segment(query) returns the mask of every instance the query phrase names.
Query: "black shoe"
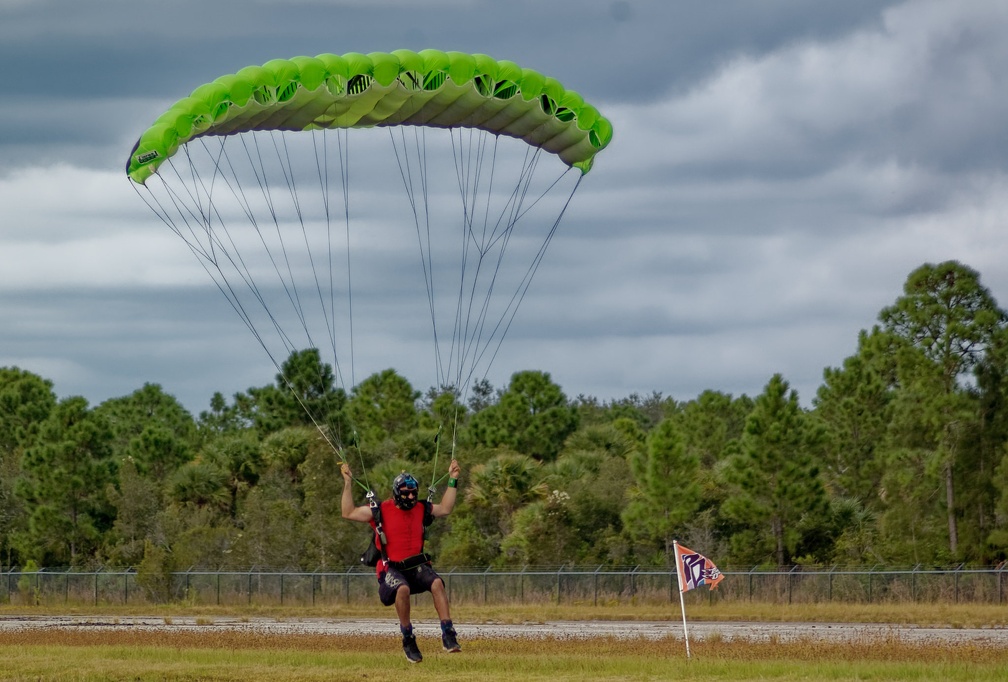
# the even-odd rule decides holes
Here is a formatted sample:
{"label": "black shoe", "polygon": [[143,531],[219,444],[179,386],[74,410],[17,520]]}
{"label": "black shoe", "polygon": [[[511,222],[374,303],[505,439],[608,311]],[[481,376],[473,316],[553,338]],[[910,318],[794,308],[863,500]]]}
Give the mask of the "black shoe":
{"label": "black shoe", "polygon": [[449,628],[444,630],[442,636],[442,640],[445,651],[452,653],[461,651],[461,648],[456,639],[456,632],[454,628]]}
{"label": "black shoe", "polygon": [[408,636],[403,636],[403,649],[407,659],[412,663],[422,662],[422,655],[417,645],[415,635],[410,635]]}

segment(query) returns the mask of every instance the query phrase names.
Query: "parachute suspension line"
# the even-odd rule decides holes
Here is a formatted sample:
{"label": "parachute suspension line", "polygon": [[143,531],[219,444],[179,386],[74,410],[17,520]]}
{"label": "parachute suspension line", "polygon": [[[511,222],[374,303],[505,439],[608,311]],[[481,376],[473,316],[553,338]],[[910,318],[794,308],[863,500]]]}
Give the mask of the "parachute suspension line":
{"label": "parachute suspension line", "polygon": [[[400,127],[398,141],[394,132],[390,127],[389,133],[404,189],[413,215],[428,302],[434,341],[434,357],[437,380],[439,389],[446,389],[446,371],[441,357],[436,311],[433,254],[431,239],[431,224],[425,130],[421,128],[413,128],[412,146],[407,139],[405,129]],[[427,500],[432,503],[438,481],[436,477],[443,425],[440,425],[434,439],[435,453]],[[417,198],[418,192],[422,199],[422,211]],[[415,152],[415,162],[410,151],[411,145]]]}
{"label": "parachute suspension line", "polygon": [[[467,400],[471,379],[476,369],[477,349],[480,345],[484,323],[493,289],[494,279],[487,287],[479,315],[474,321],[473,312],[484,261],[494,241],[495,229],[488,234],[497,167],[499,136],[494,135],[492,148],[488,151],[489,132],[460,131],[457,142],[452,134],[452,147],[458,188],[463,210],[460,272],[456,303],[452,350],[459,358],[454,362],[452,383],[456,388],[456,401],[452,423],[451,456],[455,456],[460,408]],[[477,211],[481,194],[485,196],[482,221],[477,235]],[[469,270],[469,249],[474,247],[478,255],[473,272]],[[466,295],[466,276],[471,276],[471,285]],[[484,172],[488,163],[489,167],[484,191]]]}
{"label": "parachute suspension line", "polygon": [[[539,158],[539,149],[530,155],[526,154],[526,160],[509,204],[510,216],[501,230],[499,223],[490,234],[489,241],[483,244],[485,249],[500,240],[497,262],[478,318],[477,331],[473,332],[471,348],[476,354],[471,361],[460,365],[469,367],[469,373],[458,382],[468,388],[476,371],[481,365],[495,338],[496,342],[485,366],[487,370],[493,363],[519,307],[527,292],[533,278],[581,180],[579,176],[555,221],[550,227],[544,240],[525,274],[491,332],[483,339],[488,318],[490,297],[503,261],[508,242],[517,223],[547,194],[553,190],[566,173],[570,172],[569,168],[552,182],[530,205],[525,202]],[[504,218],[504,210],[499,220]]]}
{"label": "parachute suspension line", "polygon": [[[250,166],[258,182],[263,199],[273,220],[280,251],[287,274],[285,278],[277,259],[251,211],[249,216],[277,276],[311,346],[317,347],[309,327],[286,244],[283,236],[262,153],[262,148],[257,137],[253,137],[255,151],[253,155],[243,135],[243,143]],[[326,304],[305,222],[301,210],[296,181],[285,137],[283,140],[283,154],[274,134],[271,136],[274,150],[302,231],[311,269],[322,310],[325,317],[327,330],[336,328],[334,318],[326,314]],[[322,415],[316,415],[284,371],[282,366],[259,334],[254,332],[276,368],[279,376],[304,412],[330,447],[342,457],[342,452],[337,425],[328,421],[332,414],[325,409],[324,427],[319,421]],[[296,351],[296,346],[283,330],[261,296],[256,294],[288,352]],[[321,387],[325,382],[319,365],[317,378]],[[337,361],[333,331],[329,336],[334,348],[334,362]],[[257,289],[253,281],[251,288]]]}
{"label": "parachute suspension line", "polygon": [[[234,199],[241,206],[246,218],[257,234],[287,295],[291,296],[288,286],[281,274],[274,255],[270,249],[250,200],[238,179],[238,171],[224,148],[224,141],[228,138],[221,138],[220,144],[223,158],[227,163],[230,175],[220,172],[220,164],[215,165],[215,171],[229,188]],[[289,353],[295,346],[269,306],[243,257],[222,216],[217,212],[221,225],[233,252],[225,250],[228,259],[262,309],[276,333]],[[265,194],[264,184],[266,179],[264,169],[260,170],[253,159],[243,137],[242,141],[245,148],[245,155],[260,187],[260,191]],[[219,263],[215,263],[221,278],[227,282],[228,278],[220,268]],[[268,353],[279,372],[281,368],[272,353]],[[218,241],[222,246],[224,242]]]}
{"label": "parachute suspension line", "polygon": [[[498,255],[497,267],[493,272],[485,292],[479,313],[473,321],[473,309],[476,299],[476,286],[486,258],[496,241],[495,237],[500,220],[488,234],[487,230],[491,223],[490,216],[491,201],[496,170],[499,138],[495,137],[492,152],[490,156],[490,177],[482,228],[477,250],[479,254],[473,279],[473,286],[468,298],[468,307],[465,317],[462,348],[463,356],[460,360],[458,381],[468,387],[477,357],[476,351],[479,347],[497,276],[503,259],[506,242],[502,247]],[[485,151],[485,144],[481,144],[479,152],[479,168],[481,173]],[[472,353],[471,371],[463,381],[462,373]],[[475,208],[476,194],[474,193],[473,208]],[[478,172],[476,182],[479,182]]]}
{"label": "parachute suspension line", "polygon": [[[186,238],[182,228],[176,223],[171,214],[154,193],[148,185],[142,185],[147,194],[142,193],[137,185],[133,183],[135,191],[171,231],[181,238],[200,259],[212,260],[210,255],[205,252],[190,223],[185,217],[188,212],[196,222],[203,223],[202,217],[198,217],[185,205],[181,206],[177,197],[165,187],[167,197],[171,202],[179,216],[179,220],[193,236],[193,242]],[[174,169],[171,157],[167,163],[168,167]],[[155,176],[159,182],[163,182],[160,176]]]}
{"label": "parachute suspension line", "polygon": [[[462,227],[460,249],[459,272],[458,293],[456,298],[455,317],[453,324],[448,366],[454,368],[454,360],[458,338],[459,321],[463,304],[463,292],[466,273],[467,255],[469,242],[466,235],[470,228],[469,226],[470,220],[468,207],[465,200],[466,192],[462,184],[463,173],[459,168],[462,157],[462,136],[463,132],[459,129],[459,139],[456,145],[454,131],[449,131],[449,135],[452,142],[453,160],[455,164],[459,193],[462,198],[461,206],[462,210]],[[462,387],[457,384],[457,373],[452,368],[452,380],[458,392]]]}
{"label": "parachute suspension line", "polygon": [[[452,419],[451,459],[455,459],[460,408],[467,398],[469,389],[468,380],[463,380],[465,359],[468,355],[466,340],[474,294],[469,295],[469,304],[464,306],[464,294],[470,244],[478,244],[473,233],[473,221],[488,136],[485,132],[477,134],[471,128],[468,133],[468,150],[463,155],[463,130],[459,131],[458,151],[452,134],[453,161],[455,161],[456,177],[462,199],[463,227],[461,234],[459,280],[452,340],[452,358],[457,351],[458,361],[453,366],[452,384],[455,388],[455,402]],[[493,181],[496,163],[491,163],[486,203],[488,215],[494,186]],[[481,248],[476,248],[480,255],[472,279],[474,291],[478,281],[483,256]],[[468,185],[472,187],[472,207],[466,199]],[[498,138],[494,136],[494,151],[491,158],[495,160]],[[477,142],[475,146],[476,159],[473,159],[474,136]],[[464,324],[462,320],[464,307],[467,311]],[[483,233],[489,221],[484,217]]]}
{"label": "parachute suspension line", "polygon": [[[157,203],[159,211],[155,211],[169,227],[192,248],[197,244],[200,257],[215,263],[215,257],[212,253],[212,229],[209,223],[209,211],[204,212],[202,208],[202,200],[199,195],[194,193],[200,185],[201,178],[196,174],[194,165],[186,148],[186,157],[190,166],[191,182],[187,183],[174,163],[174,157],[168,159],[168,165],[179,180],[179,184],[185,189],[189,199],[188,203],[158,176],[176,212],[192,237],[190,242],[171,218],[168,212],[160,203],[151,190],[147,188],[151,199]],[[193,222],[199,225],[199,230],[207,235],[208,246],[204,247],[186,215],[189,215]],[[209,246],[211,253],[206,251]]]}
{"label": "parachute suspension line", "polygon": [[[167,213],[162,207],[158,214],[187,244],[211,278],[267,354],[287,388],[328,445],[338,453],[342,449],[338,442],[339,431],[331,424],[322,425],[319,421],[319,415],[314,414],[283,369],[282,365],[256,327],[233,287],[230,278],[224,273],[218,253],[226,257],[260,305],[290,352],[295,346],[281,327],[266,303],[225,222],[212,201],[212,192],[206,190],[187,149],[187,155],[193,175],[193,187],[203,187],[203,194],[208,198],[208,207],[203,211],[202,204],[190,189],[189,194],[193,204],[198,206],[199,220],[207,234],[208,248],[201,248],[193,232],[193,241],[189,240],[170,219],[165,220]],[[218,175],[229,188],[259,236],[273,264],[274,270],[287,292],[293,306],[298,304],[299,297],[292,295],[263,234],[259,226],[257,217],[241,186],[232,184],[226,174],[221,173],[222,167],[221,158],[225,160],[233,178],[237,178],[237,172],[224,148],[222,139],[220,152],[214,165],[215,180]],[[268,181],[260,152],[253,156],[243,140],[250,164],[259,184],[265,200],[269,204],[279,238],[280,225],[268,187]],[[186,212],[193,216],[193,211],[184,211],[179,208],[180,198],[173,193],[166,182],[166,189],[184,220]],[[293,201],[298,204],[297,191],[292,174],[285,174]],[[220,221],[221,229],[231,247],[227,248],[213,227],[214,215]],[[288,264],[288,273],[292,271],[284,249],[285,260]],[[282,164],[285,158],[279,154],[279,147],[275,146]],[[172,166],[177,176],[182,179],[177,169]],[[216,275],[210,269],[211,264],[216,271]]]}
{"label": "parachute suspension line", "polygon": [[[480,268],[484,253],[486,220],[483,227],[483,238],[477,238],[474,229],[474,213],[479,191],[482,162],[485,152],[487,134],[469,129],[467,133],[460,129],[457,143],[453,133],[451,137],[457,184],[463,212],[463,222],[461,235],[459,277],[449,365],[453,368],[452,384],[457,387],[460,397],[466,395],[467,389],[462,382],[463,367],[468,353],[468,331],[475,289],[479,284]],[[465,292],[466,278],[469,274],[469,257],[470,245],[474,245],[479,255],[472,278],[472,286],[467,305]],[[493,183],[486,193],[489,204]],[[463,135],[468,135],[468,140],[464,139]]]}
{"label": "parachute suspension line", "polygon": [[[281,230],[281,226],[269,188],[269,183],[258,140],[254,138],[257,154],[253,157],[243,137],[247,157],[260,186],[264,199],[269,207],[290,279],[290,289],[276,264],[276,260],[251,210],[246,210],[274,266],[274,270],[281,282],[311,344],[315,345],[307,325]],[[312,254],[302,215],[291,163],[285,139],[284,144],[285,153],[281,155],[275,136],[270,135],[301,226],[323,309],[324,305]],[[324,429],[288,376],[280,363],[257,333],[258,338],[290,392],[327,443],[335,450],[339,450],[338,444],[333,442],[330,434],[338,439],[338,430],[328,423],[329,431]],[[285,347],[289,353],[295,349],[295,345],[282,329],[261,296],[256,294],[283,341]],[[323,383],[320,366],[318,372],[319,386]],[[240,202],[245,206],[251,206],[246,198]],[[253,281],[252,286],[258,293],[258,288]],[[233,177],[237,177],[237,173],[233,171]]]}
{"label": "parachute suspension line", "polygon": [[[427,195],[425,143],[421,147],[419,131],[414,131],[417,153],[417,172],[419,179],[414,183],[412,166],[404,128],[399,127],[400,141],[396,140],[393,128],[389,127],[389,134],[403,185],[414,219],[428,302],[428,308],[433,332],[435,368],[439,384],[443,383],[443,369],[439,347],[439,340],[436,314],[433,272],[432,251],[430,237],[430,224]],[[417,205],[416,184],[420,184],[424,205],[423,220]]]}
{"label": "parachute suspension line", "polygon": [[[277,133],[275,132],[271,134],[276,149],[276,138],[278,134],[283,144],[283,156],[280,155],[280,148],[277,152],[295,211],[298,219],[316,290],[327,333],[331,330],[331,325],[322,285],[319,279],[316,263],[302,209],[287,142],[287,137],[283,132]],[[306,335],[314,347],[315,344],[303,314],[302,319]]]}
{"label": "parachute suspension line", "polygon": [[428,303],[431,315],[434,344],[435,367],[439,390],[445,387],[445,372],[441,354],[436,314],[433,248],[431,238],[431,220],[429,196],[429,179],[426,148],[426,129],[422,127],[416,127],[413,131],[416,150],[417,166],[423,204],[423,220],[426,245],[426,257],[423,257],[423,240],[419,233],[419,222],[417,225],[421,251],[427,285]]}
{"label": "parachute suspension line", "polygon": [[[209,216],[206,220],[201,216],[196,216],[186,204],[181,204],[178,197],[163,180],[160,176],[156,176],[181,219],[194,239],[190,241],[184,234],[182,228],[177,225],[168,211],[150,188],[145,185],[146,194],[140,192],[139,187],[134,183],[130,183],[138,195],[166,225],[173,232],[182,239],[228,302],[257,339],[264,344],[243,309],[228,281],[223,277],[219,280],[210,269],[208,263],[216,265],[217,261],[201,246],[190,223],[185,217],[187,212],[194,221],[207,224],[208,239],[215,239],[209,225]],[[170,159],[169,164],[178,176],[178,171],[173,166]]]}
{"label": "parachute suspension line", "polygon": [[[268,318],[275,331],[282,340],[286,348],[292,349],[294,345],[282,328],[267,304],[225,222],[215,208],[214,210],[220,220],[221,227],[230,242],[233,253],[225,249],[223,241],[217,239],[216,243],[220,246],[235,270],[244,282],[249,291],[257,301]],[[228,154],[224,148],[224,138],[220,138],[223,157],[227,162],[231,176],[221,173],[219,163],[214,170],[231,190],[232,195],[241,207],[247,219],[259,237],[279,279],[290,297],[290,292],[286,283],[281,274],[275,258],[266,241],[258,220],[244,189],[237,181],[238,173]],[[261,187],[264,180],[259,173],[244,140],[242,145],[246,145],[246,155]],[[215,258],[213,262],[222,280],[228,281],[227,277],[221,269],[219,261]],[[235,180],[233,185],[229,177]]]}
{"label": "parachute suspension line", "polygon": [[413,130],[416,141],[418,168],[422,190],[424,213],[424,221],[427,246],[426,270],[429,274],[428,300],[432,316],[432,326],[434,341],[435,362],[439,389],[446,388],[445,374],[441,358],[436,316],[433,248],[431,240],[431,221],[429,197],[429,177],[427,159],[426,128],[418,127]]}
{"label": "parachute suspension line", "polygon": [[[463,306],[463,298],[469,240],[466,235],[472,230],[472,212],[467,201],[470,169],[474,167],[478,170],[481,165],[477,163],[464,166],[466,157],[463,153],[463,132],[459,130],[459,140],[456,142],[453,132],[449,130],[448,134],[452,144],[452,156],[456,169],[456,179],[462,199],[462,227],[458,293],[456,297],[455,314],[447,367],[443,364],[435,325],[435,345],[439,386],[443,389],[450,389],[454,396],[454,413],[452,423],[452,440],[451,455],[454,459],[457,436],[459,403],[467,391],[467,387],[461,386],[462,365],[465,355],[465,349],[460,332]],[[437,459],[440,447],[441,426],[439,426],[436,442],[435,460],[430,491],[432,496],[440,479],[436,479],[437,469]],[[425,183],[424,200],[425,216],[429,215],[429,198],[426,189],[426,172],[424,176]],[[432,286],[429,292],[429,302],[433,319],[435,309],[434,292]],[[473,131],[469,130],[468,158],[471,162]],[[478,182],[474,182],[473,196],[476,197]],[[427,223],[428,243],[430,238],[430,227],[428,218]],[[482,134],[478,139],[485,140],[486,135]],[[466,170],[459,170],[463,165]],[[423,158],[426,165],[426,154]]]}
{"label": "parachute suspension line", "polygon": [[[325,220],[325,244],[329,272],[328,283],[328,308],[320,290],[320,303],[326,323],[326,331],[329,338],[331,355],[337,378],[342,389],[346,390],[337,348],[336,327],[336,287],[334,277],[335,270],[333,232],[333,216],[330,198],[330,158],[327,128],[322,128],[321,132],[313,130],[311,136]],[[338,415],[327,410],[326,417],[327,424],[334,433],[339,433],[338,425],[335,421]],[[321,366],[318,366],[320,386],[324,383]],[[342,156],[340,156],[341,172],[342,178]],[[349,268],[349,244],[347,256]],[[344,191],[344,205],[347,197]]]}
{"label": "parachute suspension line", "polygon": [[[473,305],[485,255],[487,220],[483,221],[482,236],[477,238],[474,227],[487,140],[486,134],[478,135],[470,129],[468,143],[463,145],[463,132],[458,133],[460,153],[456,158],[456,166],[464,214],[464,225],[461,270],[455,326],[453,349],[458,346],[459,357],[455,379],[457,385],[462,385],[462,375],[469,353],[469,329],[473,311]],[[472,275],[472,285],[467,299],[465,288],[470,245],[474,245],[478,254],[475,271]],[[493,193],[493,183],[487,188],[487,201],[488,207]],[[491,158],[495,160],[497,144],[495,137],[494,154]],[[491,179],[493,174],[491,165]]]}
{"label": "parachute suspension line", "polygon": [[[324,206],[326,230],[325,243],[329,271],[328,286],[328,308],[316,267],[315,257],[312,253],[306,225],[302,222],[306,249],[308,253],[331,348],[333,361],[341,387],[346,392],[346,387],[339,361],[336,339],[336,319],[333,247],[329,194],[330,190],[329,177],[329,146],[326,142],[326,130],[323,128],[323,154],[320,162],[316,145],[316,168],[320,181],[321,194],[325,197]],[[337,130],[337,148],[340,165],[346,235],[347,263],[347,294],[350,319],[349,336],[351,381],[354,381],[352,310],[352,281],[350,267],[349,176],[348,144],[340,137]],[[338,425],[334,420],[340,415],[336,412],[326,409],[326,425],[335,433],[339,433]],[[358,436],[354,432],[353,437],[359,457],[362,472],[368,489],[366,470],[360,449]],[[319,386],[323,385],[326,379],[322,374],[322,365],[318,365]],[[306,334],[311,338],[306,328]],[[346,157],[343,150],[347,150]],[[313,144],[315,139],[313,131]]]}
{"label": "parachute suspension line", "polygon": [[351,387],[356,385],[354,357],[353,292],[351,274],[350,237],[349,162],[349,131],[336,129],[337,149],[340,161],[341,177],[344,202],[344,214],[346,241],[346,258],[349,341],[350,355]]}
{"label": "parachute suspension line", "polygon": [[526,294],[534,276],[557,229],[583,177],[581,174],[577,179],[559,214],[555,220],[537,254],[528,269],[520,287],[520,296],[516,291],[517,301],[511,308],[511,312],[503,331],[499,338],[488,365],[492,364],[512,323],[518,307]]}
{"label": "parachute suspension line", "polygon": [[[483,356],[487,351],[493,338],[497,338],[497,343],[486,366],[492,365],[519,307],[527,292],[533,277],[557,228],[571,197],[568,197],[567,201],[545,237],[523,278],[513,293],[509,302],[490,335],[488,345],[481,347],[480,358],[473,362],[474,367],[481,361]],[[519,214],[518,207],[521,202],[517,202],[515,206],[516,213],[512,220],[516,221]],[[509,227],[508,240],[514,225],[513,222]],[[524,200],[524,191],[521,199]]]}
{"label": "parachute suspension line", "polygon": [[[297,186],[287,142],[287,136],[282,132],[272,132],[271,135],[283,173],[299,223],[314,283],[325,325],[326,332],[332,342],[332,332],[333,324],[329,317],[329,313],[316,265],[316,256],[313,252],[298,193]],[[300,298],[298,298],[299,314],[305,334],[312,346],[317,347],[300,306]],[[276,139],[278,135],[283,143],[283,153],[281,156]],[[317,377],[321,385],[324,378],[321,372],[322,368],[320,364]],[[291,273],[291,280],[294,281],[294,277]]]}
{"label": "parachute suspension line", "polygon": [[[261,146],[257,135],[252,136],[259,165],[255,168],[257,177],[261,177],[260,184],[263,199],[266,203],[269,211],[286,274],[287,280],[278,267],[275,273],[283,284],[294,312],[300,321],[302,329],[312,343],[305,315],[300,293],[298,289],[281,225],[262,154]],[[271,138],[277,161],[281,164],[282,172],[290,190],[289,179],[287,179],[287,171],[283,166],[283,160],[279,152],[275,139],[271,133]],[[288,352],[293,351],[294,347],[288,347]],[[268,252],[269,247],[265,243]]]}
{"label": "parachute suspension line", "polygon": [[[193,189],[189,189],[174,163],[170,165],[181,185],[185,186],[193,204],[197,207],[199,213],[198,217],[193,214],[192,210],[182,211],[178,204],[183,203],[179,194],[172,190],[171,185],[162,181],[162,185],[174,204],[181,218],[185,221],[185,214],[189,212],[201,225],[201,229],[206,230],[208,245],[212,253],[200,248],[176,230],[176,232],[197,256],[204,268],[208,273],[248,327],[252,327],[251,319],[233,288],[231,283],[221,268],[221,263],[217,256],[217,251],[224,255],[262,306],[266,309],[265,302],[260,293],[231,236],[223,217],[217,210],[205,189],[209,201],[207,209],[203,211],[200,200],[193,196],[193,190],[201,186],[205,187],[187,147],[186,153],[193,179]],[[212,221],[215,214],[219,220],[221,228],[231,245],[233,253],[213,230]],[[220,158],[218,155],[214,170],[231,189],[236,198],[241,201],[235,192],[234,188],[220,172]],[[243,209],[247,216],[255,220],[247,205]],[[218,273],[215,277],[206,264],[211,263]],[[262,346],[264,343],[259,334],[254,333]],[[279,329],[274,318],[270,315],[275,328]],[[194,241],[199,242],[191,228],[190,228]]]}
{"label": "parachute suspension line", "polygon": [[[428,307],[433,332],[436,375],[439,389],[452,391],[456,398],[455,418],[452,427],[452,457],[455,449],[458,415],[457,399],[459,394],[459,385],[451,382],[462,372],[455,372],[452,378],[447,368],[451,366],[456,352],[454,335],[447,367],[441,354],[436,311],[436,292],[434,278],[433,247],[431,242],[432,224],[430,210],[428,159],[426,152],[426,132],[421,126],[413,129],[412,140],[407,140],[405,128],[400,128],[398,138],[390,127],[389,133],[404,189],[413,215],[428,301]],[[433,501],[437,486],[444,477],[438,479],[437,475],[443,425],[440,425],[434,439],[435,451],[431,480],[428,490],[428,502]],[[469,216],[471,212],[463,205],[464,216]],[[461,296],[457,308],[461,308]],[[465,229],[470,222],[467,217]]]}
{"label": "parachute suspension line", "polygon": [[[263,197],[270,209],[290,284],[276,265],[276,260],[265,239],[260,232],[260,238],[274,265],[274,269],[286,292],[289,300],[310,345],[317,348],[308,324],[288,253],[287,246],[282,235],[281,226],[269,188],[270,187],[257,138],[254,137],[259,164],[256,165],[250,152],[248,155],[263,192]],[[323,314],[326,320],[326,330],[330,328],[324,297],[304,220],[285,136],[283,140],[284,153],[281,153],[275,134],[271,134],[274,150],[290,195],[302,231],[311,269]],[[313,423],[318,427],[317,416],[313,414],[283,371],[283,367],[274,360],[274,364],[290,390]],[[295,345],[276,325],[289,354],[295,350]],[[318,373],[317,377],[320,387],[324,382],[321,364],[317,369]],[[326,423],[332,433],[339,434],[334,424]]]}
{"label": "parachute suspension line", "polygon": [[[329,276],[328,281],[328,308],[320,287],[320,302],[326,322],[326,332],[329,338],[331,352],[337,376],[341,377],[341,372],[337,350],[336,339],[335,286],[333,277],[334,271],[332,235],[332,216],[330,207],[329,186],[329,162],[326,143],[326,131],[324,127],[321,132],[315,130],[311,131],[312,146],[315,158],[320,190],[320,198],[322,203],[325,220],[326,240],[326,250]],[[322,153],[320,157],[318,138],[321,134]]]}
{"label": "parachute suspension line", "polygon": [[[167,211],[151,190],[148,189],[149,200],[134,187],[147,204],[153,208],[152,202],[158,206],[155,212],[171,230],[181,237],[232,307],[262,346],[273,363],[279,370],[280,366],[251,320],[233,289],[230,282],[220,269],[219,263],[186,237],[170,217]],[[211,244],[220,240],[213,232],[211,223],[213,211],[211,208],[212,200],[201,217],[196,217],[190,210],[183,211],[179,204],[179,198],[170,188],[167,184],[162,181],[162,185],[175,205],[177,211],[188,227],[191,234],[193,234],[191,226],[185,218],[187,211],[195,219],[206,226]],[[338,449],[321,427],[316,423],[317,427],[325,440],[334,450]],[[214,275],[207,263],[215,265],[218,276]],[[199,178],[199,174],[195,172],[195,167],[190,160],[190,166],[194,173],[194,178]],[[181,176],[173,165],[173,169],[181,181]],[[190,198],[195,202],[197,201],[190,190]],[[300,400],[291,386],[292,393]],[[230,252],[224,251],[230,260]],[[200,177],[199,182],[203,182]],[[309,417],[313,416],[309,412]]]}
{"label": "parachute suspension line", "polygon": [[[488,186],[481,234],[478,238],[470,220],[474,215],[479,192],[479,185],[486,154],[486,133],[481,136],[474,161],[471,144],[467,155],[471,162],[467,168],[464,155],[459,154],[456,166],[459,177],[459,185],[463,192],[462,200],[466,207],[466,212],[470,219],[466,234],[466,246],[463,258],[467,262],[468,245],[471,240],[479,254],[472,277],[472,284],[467,297],[461,289],[459,293],[459,308],[457,312],[457,335],[459,340],[460,356],[457,366],[456,383],[465,387],[463,398],[467,395],[469,382],[474,371],[479,348],[497,273],[503,258],[503,248],[499,254],[497,267],[487,286],[479,312],[474,321],[473,310],[476,303],[477,289],[484,262],[491,248],[497,241],[497,225],[488,233],[490,223],[490,209],[497,163],[497,151],[499,138],[495,135],[493,148],[490,158],[490,178]],[[468,376],[463,377],[465,366],[472,360]],[[462,310],[463,300],[467,302],[464,316]],[[468,170],[474,163],[476,171]],[[471,195],[466,188],[472,187]],[[467,197],[471,197],[471,207]],[[465,286],[463,280],[459,286]]]}

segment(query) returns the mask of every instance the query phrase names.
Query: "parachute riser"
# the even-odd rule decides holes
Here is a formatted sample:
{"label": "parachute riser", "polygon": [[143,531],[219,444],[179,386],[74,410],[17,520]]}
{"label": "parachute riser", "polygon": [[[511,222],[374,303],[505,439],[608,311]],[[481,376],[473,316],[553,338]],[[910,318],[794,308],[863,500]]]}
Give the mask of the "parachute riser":
{"label": "parachute riser", "polygon": [[439,425],[438,430],[434,438],[435,450],[434,464],[433,465],[431,480],[431,484],[428,488],[427,502],[432,503],[436,491],[436,487],[438,482],[437,477],[437,471],[440,443],[440,438],[443,429],[443,425]]}
{"label": "parachute riser", "polygon": [[[363,476],[363,480],[351,475],[351,480],[363,490],[366,492],[366,498],[371,502],[374,500],[375,494],[370,485],[366,475],[362,453],[359,447],[359,440],[356,430],[351,435],[351,444],[356,448]],[[345,450],[341,447],[333,447],[341,463],[350,466],[349,462],[346,456]]]}

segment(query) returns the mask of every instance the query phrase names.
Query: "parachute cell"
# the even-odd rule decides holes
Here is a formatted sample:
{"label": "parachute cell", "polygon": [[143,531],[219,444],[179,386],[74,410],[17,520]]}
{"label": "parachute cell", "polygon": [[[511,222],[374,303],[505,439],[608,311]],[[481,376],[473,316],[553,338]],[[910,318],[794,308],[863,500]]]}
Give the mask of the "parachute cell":
{"label": "parachute cell", "polygon": [[128,161],[127,174],[140,185],[184,144],[201,136],[223,135],[246,130],[300,130],[404,125],[475,128],[524,140],[560,157],[567,165],[588,173],[595,155],[610,142],[612,126],[576,93],[564,89],[557,81],[508,61],[497,61],[487,56],[429,50],[418,53],[402,50],[389,53],[330,55],[277,60],[246,68],[196,89],[191,95],[178,101],[141,136]]}

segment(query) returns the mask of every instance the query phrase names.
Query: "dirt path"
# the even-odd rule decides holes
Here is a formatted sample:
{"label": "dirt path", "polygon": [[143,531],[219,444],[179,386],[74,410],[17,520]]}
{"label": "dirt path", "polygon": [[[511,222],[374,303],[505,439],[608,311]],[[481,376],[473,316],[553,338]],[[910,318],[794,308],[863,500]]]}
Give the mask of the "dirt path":
{"label": "dirt path", "polygon": [[[309,619],[235,618],[102,616],[0,616],[0,630],[63,628],[173,630],[204,630],[225,629],[263,633],[292,634],[302,633],[323,634],[356,634],[363,633],[398,636],[398,627],[392,620],[354,619],[342,620],[315,618]],[[766,641],[771,639],[786,640],[805,638],[844,641],[893,638],[906,642],[983,643],[1008,647],[1008,628],[959,628],[882,624],[819,623],[689,622],[688,626],[691,642],[714,636],[729,640]],[[523,638],[552,637],[562,639],[580,639],[596,637],[633,638],[683,637],[682,623],[677,621],[552,621],[537,623],[506,624],[502,623],[456,623],[460,639],[489,638]],[[434,635],[439,633],[437,624],[431,621],[416,621],[415,626],[420,635]]]}

